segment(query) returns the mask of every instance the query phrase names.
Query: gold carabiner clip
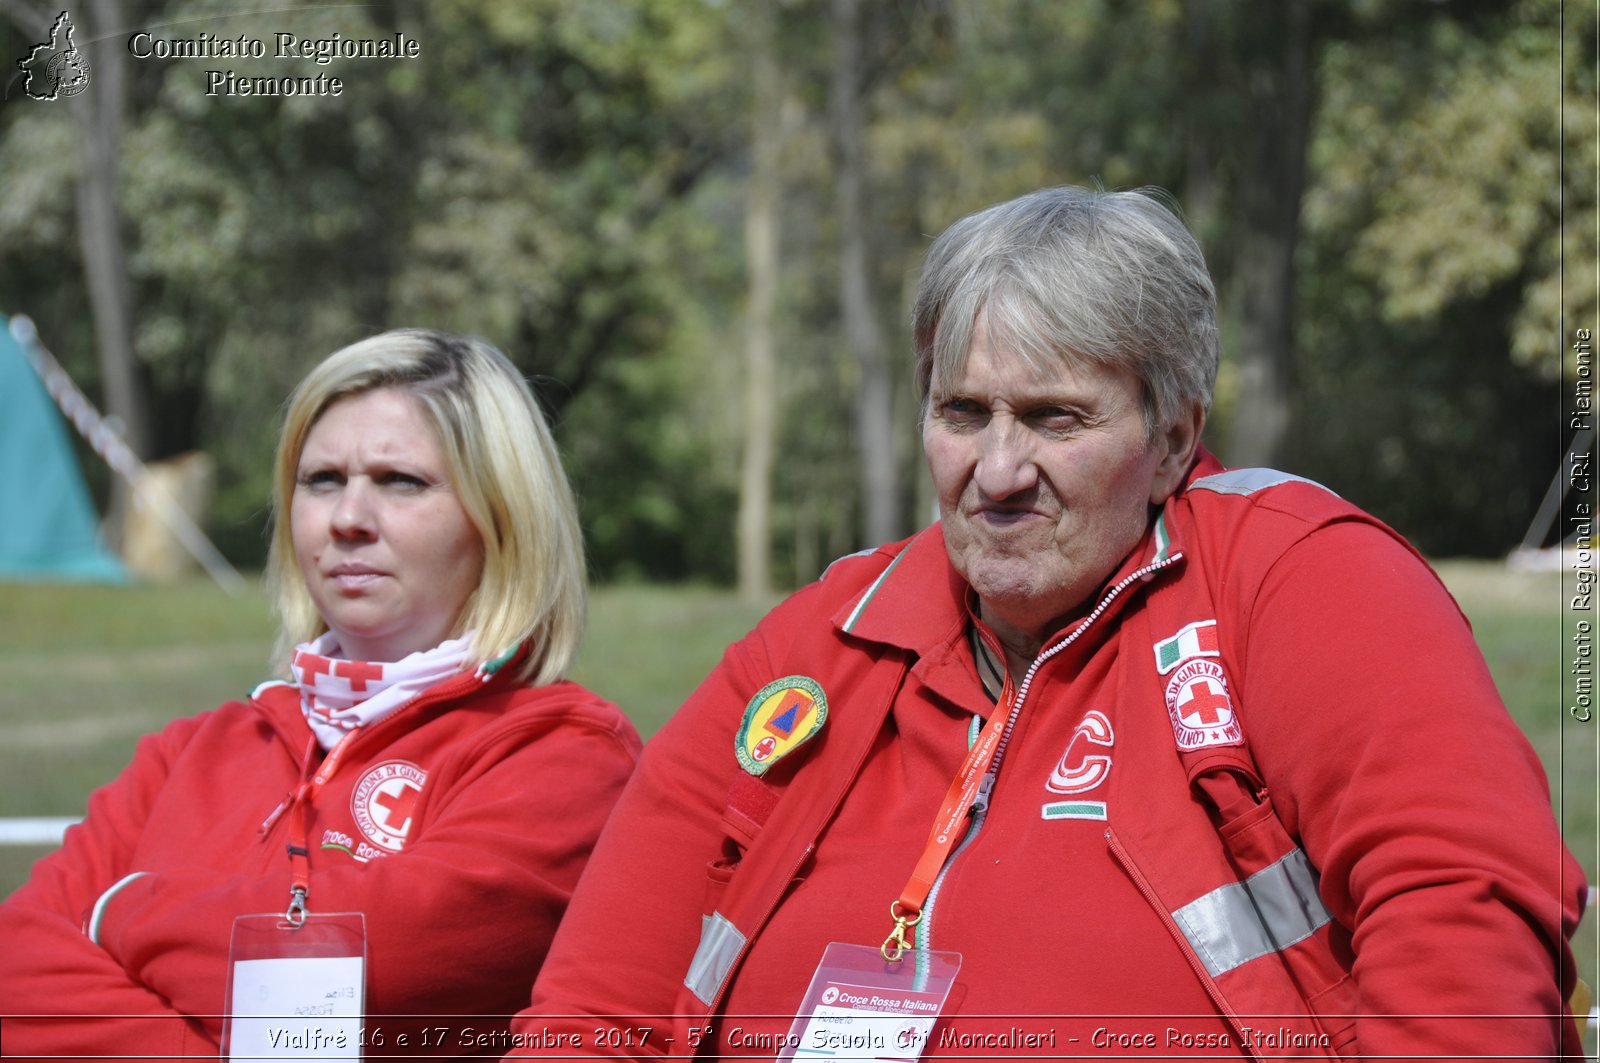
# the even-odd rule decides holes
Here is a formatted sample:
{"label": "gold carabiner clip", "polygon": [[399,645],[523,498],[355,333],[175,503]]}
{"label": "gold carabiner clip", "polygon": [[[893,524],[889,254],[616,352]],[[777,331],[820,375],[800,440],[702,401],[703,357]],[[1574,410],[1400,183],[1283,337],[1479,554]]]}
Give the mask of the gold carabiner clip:
{"label": "gold carabiner clip", "polygon": [[890,914],[895,921],[895,925],[883,943],[880,950],[885,959],[892,963],[899,963],[905,951],[914,947],[912,942],[907,937],[906,933],[908,929],[917,925],[923,914],[918,910],[909,915],[900,914],[900,900],[891,903]]}

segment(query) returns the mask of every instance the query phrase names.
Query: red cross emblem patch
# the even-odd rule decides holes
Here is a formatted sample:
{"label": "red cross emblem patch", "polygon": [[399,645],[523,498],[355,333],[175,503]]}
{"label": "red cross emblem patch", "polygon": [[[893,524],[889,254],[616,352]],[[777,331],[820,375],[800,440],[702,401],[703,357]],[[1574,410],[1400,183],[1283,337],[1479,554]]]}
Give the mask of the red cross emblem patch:
{"label": "red cross emblem patch", "polygon": [[1243,745],[1242,733],[1232,707],[1225,674],[1221,665],[1210,659],[1196,658],[1185,662],[1169,680],[1165,697],[1177,745],[1180,750],[1191,751],[1213,746]]}
{"label": "red cross emblem patch", "polygon": [[383,762],[370,768],[358,781],[351,795],[351,812],[360,830],[372,844],[388,852],[400,852],[414,823],[413,811],[428,776],[421,768],[409,762],[396,760]]}

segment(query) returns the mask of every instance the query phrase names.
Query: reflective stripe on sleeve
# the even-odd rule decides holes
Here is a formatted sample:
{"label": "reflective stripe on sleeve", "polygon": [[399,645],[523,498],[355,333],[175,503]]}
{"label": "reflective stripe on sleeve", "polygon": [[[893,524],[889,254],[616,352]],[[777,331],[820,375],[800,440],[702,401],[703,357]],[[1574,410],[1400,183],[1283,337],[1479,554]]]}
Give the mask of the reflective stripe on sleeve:
{"label": "reflective stripe on sleeve", "polygon": [[1302,483],[1328,491],[1327,487],[1306,478],[1268,468],[1243,468],[1226,471],[1201,478],[1190,484],[1190,490],[1204,490],[1222,494],[1248,495],[1287,483]]}
{"label": "reflective stripe on sleeve", "polygon": [[702,918],[702,931],[700,941],[683,984],[709,1007],[717,996],[735,960],[744,947],[745,937],[718,911]]}
{"label": "reflective stripe on sleeve", "polygon": [[1250,876],[1246,881],[1222,886],[1171,913],[1210,975],[1216,977],[1271,952],[1283,950],[1308,937],[1331,919],[1318,895],[1315,870],[1298,847],[1272,865]]}

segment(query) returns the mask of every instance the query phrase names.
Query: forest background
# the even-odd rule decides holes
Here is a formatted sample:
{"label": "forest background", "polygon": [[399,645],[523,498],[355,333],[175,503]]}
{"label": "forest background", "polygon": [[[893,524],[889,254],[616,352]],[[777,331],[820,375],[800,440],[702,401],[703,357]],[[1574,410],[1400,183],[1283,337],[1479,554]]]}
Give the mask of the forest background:
{"label": "forest background", "polygon": [[[1230,466],[1272,464],[1318,480],[1391,523],[1433,558],[1502,558],[1524,538],[1570,444],[1575,330],[1599,321],[1596,0],[381,0],[366,4],[80,1],[70,11],[91,79],[77,96],[31,100],[13,63],[48,36],[61,0],[0,0],[0,314],[28,314],[67,370],[147,460],[202,450],[218,463],[207,533],[242,570],[265,559],[271,451],[285,395],[309,367],[339,346],[391,326],[428,326],[486,336],[527,372],[549,413],[577,491],[597,595],[579,676],[623,703],[648,734],[774,595],[816,576],[833,557],[915,531],[934,510],[919,451],[906,319],[921,257],[933,236],[964,214],[1046,184],[1168,189],[1201,240],[1221,292],[1224,361],[1207,442]],[[10,815],[66,816],[125,762],[137,735],[242,691],[262,676],[272,626],[258,589],[236,599],[195,581],[169,588],[1,587],[0,808]],[[1508,703],[1549,769],[1567,840],[1594,878],[1600,861],[1600,763],[1593,732],[1561,711],[1570,662],[1561,576],[1456,560],[1440,567],[1472,618]],[[417,58],[305,60],[272,55],[275,35],[416,40]],[[340,95],[207,96],[208,69],[269,78],[339,77]],[[137,57],[128,46],[141,30],[162,41],[262,39],[263,59]],[[129,503],[103,464],[80,441],[81,463],[113,525]],[[0,851],[0,896],[21,880],[40,847]],[[1596,970],[1600,927],[1591,915],[1578,947],[1584,972]]]}
{"label": "forest background", "polygon": [[[24,314],[145,459],[202,449],[220,466],[207,532],[240,567],[264,559],[270,453],[284,396],[309,365],[343,344],[389,326],[430,326],[486,336],[528,372],[553,419],[578,493],[596,579],[735,582],[752,598],[812,579],[831,558],[926,524],[933,503],[920,462],[906,320],[920,258],[930,239],[960,215],[1045,184],[1159,185],[1173,194],[1205,248],[1222,296],[1224,364],[1208,442],[1229,465],[1273,464],[1316,479],[1389,521],[1432,556],[1502,556],[1521,539],[1560,462],[1566,327],[1595,321],[1596,5],[1558,0],[558,0],[410,0],[339,6],[89,0],[71,12],[92,79],[78,97],[28,100],[11,72],[0,113],[0,312]],[[417,58],[313,61],[273,56],[277,32],[308,38],[414,38]],[[271,77],[339,77],[340,96],[207,96],[208,69]],[[142,29],[154,39],[262,38],[264,59],[135,57],[128,39]],[[38,0],[0,0],[0,57],[26,56],[58,13]],[[114,516],[120,504],[102,462],[83,464]]]}

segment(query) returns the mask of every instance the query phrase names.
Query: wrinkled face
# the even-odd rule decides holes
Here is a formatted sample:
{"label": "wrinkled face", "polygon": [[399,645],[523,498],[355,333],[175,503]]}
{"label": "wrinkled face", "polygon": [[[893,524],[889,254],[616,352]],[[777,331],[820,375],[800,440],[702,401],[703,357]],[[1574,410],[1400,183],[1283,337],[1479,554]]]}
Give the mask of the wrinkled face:
{"label": "wrinkled face", "polygon": [[1060,362],[1041,376],[1015,354],[993,347],[983,315],[979,315],[962,377],[932,391],[923,433],[924,449],[939,500],[950,561],[976,591],[984,617],[1005,639],[1008,629],[1038,647],[1070,616],[1093,606],[1089,600],[1143,537],[1154,506],[1166,501],[1184,473],[1190,447],[1167,431],[1147,439],[1138,379],[1129,373]]}
{"label": "wrinkled face", "polygon": [[300,458],[290,511],[292,539],[300,571],[319,613],[351,659],[390,662],[435,646],[450,636],[465,602],[478,585],[484,562],[482,541],[455,494],[442,441],[417,401],[400,389],[382,388],[341,399],[327,408],[309,431]]}

